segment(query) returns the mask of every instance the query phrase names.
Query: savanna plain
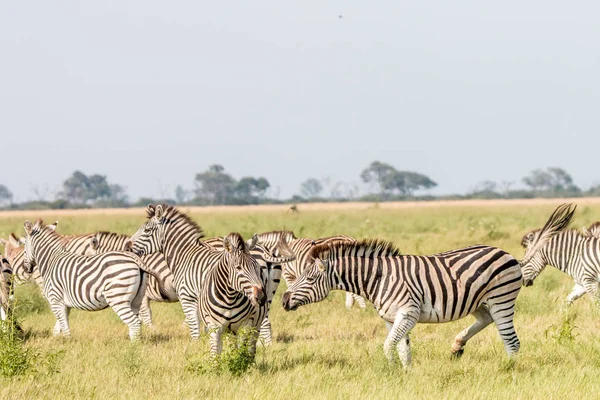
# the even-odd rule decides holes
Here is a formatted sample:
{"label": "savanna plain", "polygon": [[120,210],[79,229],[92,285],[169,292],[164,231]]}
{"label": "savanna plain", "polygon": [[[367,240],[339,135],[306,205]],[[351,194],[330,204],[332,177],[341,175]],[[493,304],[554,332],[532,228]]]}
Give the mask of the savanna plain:
{"label": "savanna plain", "polygon": [[[343,292],[334,292],[323,302],[303,307],[294,312],[285,312],[280,305],[285,283],[280,286],[271,311],[274,341],[270,348],[259,346],[255,364],[241,375],[208,366],[208,339],[190,342],[179,303],[152,303],[155,329],[144,328],[142,339],[137,343],[129,343],[126,327],[111,309],[98,312],[73,311],[70,316],[72,337],[55,339],[51,333],[55,319],[44,299],[32,283],[16,287],[16,313],[26,333],[25,348],[36,354],[33,367],[23,375],[0,378],[0,399],[40,398],[132,399],[171,398],[265,398],[340,398],[572,398],[581,396],[596,397],[600,391],[600,367],[599,312],[587,296],[580,299],[566,312],[562,304],[572,285],[571,278],[548,266],[532,287],[523,288],[518,299],[515,324],[521,343],[520,355],[513,361],[508,360],[497,331],[493,325],[470,340],[461,359],[451,359],[450,346],[456,334],[473,322],[472,317],[446,324],[419,324],[412,332],[413,368],[406,373],[399,365],[389,365],[381,350],[386,334],[385,325],[371,306],[346,310]],[[520,258],[525,254],[519,243],[525,233],[542,225],[559,202],[482,202],[396,207],[374,204],[358,208],[328,206],[324,208],[299,206],[299,213],[286,212],[286,208],[254,208],[189,210],[209,238],[238,230],[247,239],[254,233],[285,228],[294,231],[297,236],[316,237],[344,234],[360,238],[380,238],[393,241],[405,254],[428,254],[480,243],[497,246]],[[36,212],[0,213],[0,238],[12,232],[22,236],[24,220],[43,216],[47,223],[59,219],[58,231],[64,235],[103,230],[132,234],[145,220],[144,211],[140,210],[61,213],[52,211]],[[600,219],[600,202],[580,202],[572,227],[578,228]]]}

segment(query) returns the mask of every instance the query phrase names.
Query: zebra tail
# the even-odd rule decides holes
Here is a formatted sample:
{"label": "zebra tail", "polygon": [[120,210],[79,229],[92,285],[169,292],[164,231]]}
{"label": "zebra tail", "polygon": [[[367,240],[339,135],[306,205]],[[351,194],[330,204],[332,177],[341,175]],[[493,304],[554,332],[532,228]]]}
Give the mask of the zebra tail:
{"label": "zebra tail", "polygon": [[551,239],[557,234],[567,228],[572,220],[577,206],[570,203],[568,204],[563,204],[556,208],[537,236],[529,246],[524,257],[520,262],[521,266],[527,264],[540,249]]}

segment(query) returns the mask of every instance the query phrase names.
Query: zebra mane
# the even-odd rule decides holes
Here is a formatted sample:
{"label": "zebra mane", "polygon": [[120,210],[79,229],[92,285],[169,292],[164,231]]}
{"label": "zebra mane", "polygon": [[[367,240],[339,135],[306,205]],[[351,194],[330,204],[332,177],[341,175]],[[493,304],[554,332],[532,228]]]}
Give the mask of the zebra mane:
{"label": "zebra mane", "polygon": [[356,256],[366,258],[389,257],[401,256],[400,250],[390,241],[378,239],[367,239],[354,242],[342,240],[336,240],[316,245],[312,248],[309,254],[309,259],[328,259],[341,256]]}
{"label": "zebra mane", "polygon": [[130,238],[130,236],[128,235],[114,232],[106,231],[99,231],[93,234],[94,235],[97,237],[108,238],[114,238],[112,237],[121,238]]}
{"label": "zebra mane", "polygon": [[[594,237],[585,234],[574,228],[568,228],[557,234],[557,236],[560,235],[575,234],[576,236],[589,237]],[[530,231],[523,236],[521,241],[521,245],[523,248],[527,248],[530,243],[530,235],[532,235],[540,231],[540,229],[535,229]]]}
{"label": "zebra mane", "polygon": [[272,236],[285,236],[289,235],[294,239],[298,239],[292,231],[284,229],[282,230],[276,230],[265,232],[258,234],[259,238],[261,237],[274,235]]}
{"label": "zebra mane", "polygon": [[[162,204],[163,212],[163,218],[172,219],[183,219],[187,223],[193,227],[197,232],[197,238],[201,239],[205,237],[205,234],[202,228],[190,217],[182,211],[177,209],[173,206],[164,203]],[[155,215],[155,211],[156,207],[150,204],[146,210],[147,219],[152,219]]]}

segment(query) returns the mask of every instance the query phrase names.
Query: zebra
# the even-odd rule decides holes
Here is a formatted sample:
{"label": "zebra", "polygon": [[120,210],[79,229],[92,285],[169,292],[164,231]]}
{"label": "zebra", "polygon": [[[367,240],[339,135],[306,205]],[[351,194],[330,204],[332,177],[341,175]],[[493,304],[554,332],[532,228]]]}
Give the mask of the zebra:
{"label": "zebra", "polygon": [[[567,274],[573,279],[575,284],[565,300],[567,306],[587,293],[600,305],[600,298],[598,288],[600,281],[600,238],[594,235],[593,224],[586,233],[581,233],[575,229],[564,230],[556,235],[550,240],[527,262],[523,264],[523,277],[525,286],[531,286],[546,265],[550,265]],[[539,228],[524,235],[522,242],[528,250],[532,242],[539,233]]]}
{"label": "zebra", "polygon": [[597,221],[590,225],[588,228],[584,227],[582,229],[582,233],[584,236],[593,237],[600,237],[600,221]]}
{"label": "zebra", "polygon": [[[153,272],[148,278],[148,283],[140,306],[139,317],[144,325],[149,327],[153,327],[152,318],[152,311],[150,305],[150,301],[164,302],[175,302],[179,300],[173,286],[173,277],[162,253],[155,253],[153,254],[141,257],[148,270]],[[100,231],[101,232],[70,236],[63,236],[65,243],[65,249],[71,253],[90,256],[111,251],[126,251],[131,238],[127,235],[112,232]]]}
{"label": "zebra", "polygon": [[[520,345],[513,323],[516,300],[521,288],[522,274],[519,261],[505,251],[495,247],[478,245],[427,256],[402,255],[390,242],[374,239],[356,243],[340,242],[327,243],[313,248],[310,253],[311,263],[282,297],[283,309],[290,311],[307,304],[322,301],[332,289],[343,290],[363,295],[374,304],[379,314],[386,322],[388,335],[384,343],[384,352],[389,360],[393,361],[395,347],[405,369],[411,366],[411,354],[408,334],[417,322],[439,323],[457,320],[471,314],[476,318],[475,323],[457,335],[452,346],[452,352],[456,357],[461,355],[468,340],[494,321],[510,358],[518,352]],[[559,208],[554,212],[538,237],[531,251],[535,251],[557,232],[565,228],[572,215],[569,208]],[[525,257],[531,257],[533,253],[528,252]]]}
{"label": "zebra", "polygon": [[138,340],[142,324],[137,316],[147,280],[146,268],[141,259],[133,254],[122,252],[109,252],[89,257],[70,253],[63,249],[64,242],[61,236],[38,219],[34,225],[28,220],[23,224],[26,231],[24,265],[26,270],[30,273],[34,265],[37,265],[43,280],[43,293],[59,323],[58,330],[56,324],[53,332],[55,336],[59,335],[70,336],[70,330],[68,320],[69,309],[74,308],[90,311],[100,310],[110,306],[128,327],[130,340]]}
{"label": "zebra", "polygon": [[[189,216],[172,206],[164,205],[147,207],[147,220],[131,238],[132,249],[137,255],[151,254],[158,251],[163,253],[174,277],[174,285],[184,312],[192,340],[197,340],[199,336],[199,312],[207,318],[204,322],[210,328],[216,325],[218,320],[211,318],[206,310],[199,310],[199,301],[206,287],[216,287],[212,285],[205,287],[208,275],[214,280],[212,270],[225,271],[234,269],[240,272],[231,276],[230,288],[236,288],[244,291],[231,298],[221,298],[221,301],[231,301],[221,317],[234,322],[233,326],[227,323],[211,332],[211,352],[220,350],[220,335],[224,328],[235,331],[238,327],[238,321],[247,321],[253,324],[262,324],[253,313],[265,316],[267,304],[265,291],[266,279],[260,276],[260,270],[257,262],[248,252],[251,246],[242,250],[238,243],[240,239],[237,234],[230,234],[223,239],[223,252],[197,239],[203,236],[203,231]],[[255,277],[251,277],[253,268],[258,271]],[[210,297],[216,301],[219,297]],[[253,303],[254,307],[248,305]]]}
{"label": "zebra", "polygon": [[[259,242],[265,245],[269,248],[274,248],[275,244],[282,242],[288,246],[290,252],[296,256],[295,261],[284,264],[283,275],[288,287],[294,283],[298,276],[303,270],[312,247],[332,241],[340,240],[343,241],[357,242],[352,236],[343,235],[331,236],[318,239],[301,238],[297,238],[292,231],[280,230],[262,233],[258,235]],[[355,301],[362,309],[366,308],[365,298],[347,291],[345,304],[347,309],[351,309]]]}
{"label": "zebra", "polygon": [[[13,284],[13,271],[9,262],[6,258],[2,258],[0,262],[1,266],[0,281],[0,320],[5,321],[10,320],[12,316],[12,306]],[[21,328],[17,326],[18,330]]]}

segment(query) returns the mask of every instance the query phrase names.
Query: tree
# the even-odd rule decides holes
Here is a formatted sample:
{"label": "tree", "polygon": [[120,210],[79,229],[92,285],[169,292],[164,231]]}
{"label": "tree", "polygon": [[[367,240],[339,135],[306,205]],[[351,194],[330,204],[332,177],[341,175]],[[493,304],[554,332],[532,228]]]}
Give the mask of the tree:
{"label": "tree", "polygon": [[397,171],[395,170],[386,174],[383,180],[383,187],[386,191],[393,192],[397,190],[402,196],[411,196],[416,190],[427,189],[437,186],[438,184],[425,175],[419,173],[408,171]]}
{"label": "tree", "polygon": [[198,173],[195,178],[196,188],[196,196],[201,199],[206,199],[211,204],[227,204],[233,195],[236,183],[233,177],[224,172],[224,167],[220,165],[216,164],[210,166],[208,170],[202,173]]}
{"label": "tree", "polygon": [[0,204],[6,205],[11,203],[13,198],[13,194],[12,193],[5,185],[1,184],[0,185]]}
{"label": "tree", "polygon": [[236,184],[235,189],[236,196],[240,199],[249,200],[254,200],[252,202],[256,202],[257,199],[264,197],[270,185],[267,179],[263,177],[256,178],[252,177],[244,177]]}
{"label": "tree", "polygon": [[362,180],[366,183],[374,183],[378,185],[380,190],[380,193],[383,194],[386,192],[386,186],[385,182],[390,180],[393,173],[396,172],[395,168],[388,164],[377,161],[373,161],[367,168],[363,170],[360,176]]}
{"label": "tree", "polygon": [[545,170],[537,169],[531,172],[530,175],[523,178],[523,183],[531,188],[532,191],[536,192],[545,191],[547,192],[562,193],[568,192],[573,193],[577,193],[581,190],[575,185],[574,185],[572,177],[563,169],[554,167],[550,167]]}
{"label": "tree", "polygon": [[110,204],[119,203],[124,203],[126,200],[126,192],[123,186],[116,184],[110,184],[107,180],[106,176],[95,174],[88,177],[80,171],[75,171],[71,176],[63,182],[63,191],[60,195],[70,202],[76,204],[86,204],[102,202]]}
{"label": "tree", "polygon": [[315,198],[319,196],[323,189],[323,187],[319,180],[312,178],[310,178],[303,182],[302,182],[300,190],[303,196],[307,198]]}
{"label": "tree", "polygon": [[175,197],[177,204],[182,204],[186,202],[187,202],[189,196],[189,192],[186,190],[180,185],[178,185],[175,190]]}

